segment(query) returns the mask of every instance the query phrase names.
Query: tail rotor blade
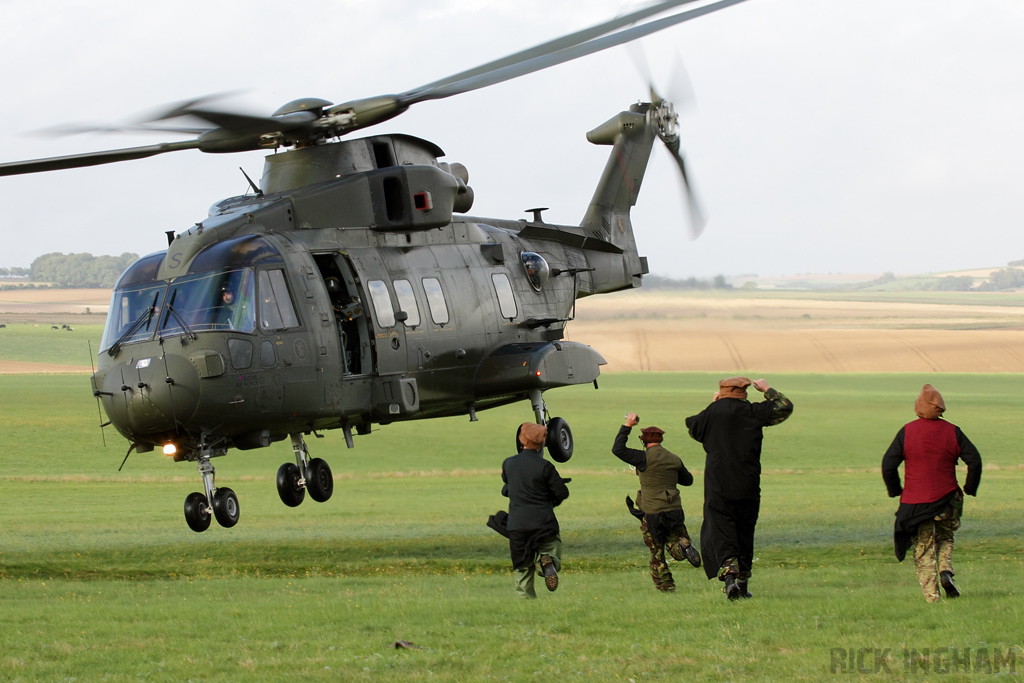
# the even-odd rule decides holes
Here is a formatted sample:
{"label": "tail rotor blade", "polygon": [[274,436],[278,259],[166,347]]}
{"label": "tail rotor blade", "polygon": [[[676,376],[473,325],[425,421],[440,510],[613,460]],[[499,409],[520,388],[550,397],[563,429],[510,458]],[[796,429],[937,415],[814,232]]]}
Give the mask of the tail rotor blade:
{"label": "tail rotor blade", "polygon": [[694,192],[687,170],[685,160],[680,150],[679,138],[662,139],[666,147],[670,152],[680,171],[680,176],[687,202],[690,219],[690,225],[691,239],[695,240],[700,237],[706,225],[706,219]]}

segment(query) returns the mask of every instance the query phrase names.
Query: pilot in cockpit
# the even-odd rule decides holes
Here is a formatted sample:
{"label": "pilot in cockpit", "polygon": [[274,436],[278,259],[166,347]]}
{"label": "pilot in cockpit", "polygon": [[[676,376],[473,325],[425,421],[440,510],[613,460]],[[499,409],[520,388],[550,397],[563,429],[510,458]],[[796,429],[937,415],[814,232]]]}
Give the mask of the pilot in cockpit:
{"label": "pilot in cockpit", "polygon": [[229,283],[225,282],[221,289],[220,299],[215,322],[218,327],[233,327],[236,298],[235,288]]}

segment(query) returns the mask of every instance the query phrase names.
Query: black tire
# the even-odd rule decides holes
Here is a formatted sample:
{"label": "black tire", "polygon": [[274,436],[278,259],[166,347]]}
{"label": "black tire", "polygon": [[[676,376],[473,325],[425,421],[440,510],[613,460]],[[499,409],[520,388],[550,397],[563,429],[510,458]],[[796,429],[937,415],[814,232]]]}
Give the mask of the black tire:
{"label": "black tire", "polygon": [[184,505],[184,513],[187,524],[194,531],[198,533],[207,530],[211,523],[211,515],[207,512],[208,504],[207,498],[204,494],[197,492],[193,492],[186,497]]}
{"label": "black tire", "polygon": [[223,527],[228,528],[235,526],[239,520],[240,512],[239,504],[236,494],[229,488],[219,488],[214,492],[213,501],[213,505],[214,515],[219,524]]}
{"label": "black tire", "polygon": [[329,466],[323,459],[318,458],[314,458],[309,461],[307,466],[306,487],[311,498],[317,502],[326,502],[332,496],[334,486],[333,475]]}
{"label": "black tire", "polygon": [[565,463],[572,457],[574,445],[572,433],[566,421],[558,416],[550,420],[547,425],[547,433],[546,444],[549,453],[552,459],[559,463]]}
{"label": "black tire", "polygon": [[285,463],[279,469],[277,475],[277,486],[279,495],[283,503],[290,507],[296,507],[302,503],[305,497],[306,489],[298,483],[301,479],[299,469],[294,463]]}

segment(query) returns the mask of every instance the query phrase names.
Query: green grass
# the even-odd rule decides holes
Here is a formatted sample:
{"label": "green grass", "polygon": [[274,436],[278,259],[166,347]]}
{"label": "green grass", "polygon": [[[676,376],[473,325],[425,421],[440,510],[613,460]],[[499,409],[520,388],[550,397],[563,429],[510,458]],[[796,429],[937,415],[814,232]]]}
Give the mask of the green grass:
{"label": "green grass", "polygon": [[[98,351],[103,329],[102,324],[73,324],[74,331],[61,329],[53,330],[53,324],[8,323],[6,329],[0,329],[0,360],[71,365],[86,367],[96,363],[94,356]],[[55,323],[59,328],[61,323]]]}
{"label": "green grass", "polygon": [[[87,376],[0,376],[4,423],[0,443],[0,680],[391,680],[395,681],[564,680],[828,680],[841,652],[890,649],[879,673],[834,674],[842,680],[976,680],[981,673],[921,674],[904,670],[903,648],[932,652],[944,647],[1003,655],[1021,645],[1022,607],[1016,589],[1023,581],[1020,492],[1024,477],[1019,449],[1019,375],[780,375],[767,378],[795,401],[794,417],[766,433],[762,506],[751,600],[728,604],[716,583],[685,564],[674,567],[679,591],[668,596],[655,592],[647,575],[646,550],[622,500],[637,487],[635,476],[608,452],[618,424],[627,410],[666,430],[666,443],[693,469],[702,470],[704,461],[681,422],[706,404],[717,378],[696,372],[604,376],[599,392],[588,386],[548,393],[552,413],[568,418],[576,436],[576,455],[559,470],[572,477],[571,496],[560,509],[565,562],[559,591],[529,602],[514,599],[505,541],[484,526],[487,515],[504,506],[498,474],[501,459],[511,454],[515,426],[530,415],[526,405],[481,413],[476,424],[460,418],[391,425],[360,438],[349,452],[338,432],[307,441],[314,455],[328,459],[337,477],[333,500],[288,509],[278,501],[273,475],[292,454],[286,443],[216,459],[219,484],[236,490],[243,510],[238,527],[195,534],[183,524],[184,495],[201,487],[194,465],[134,453],[118,473],[127,444],[108,429],[104,449]],[[912,401],[925,380],[935,383],[947,398],[948,414],[979,446],[987,467],[977,499],[969,497],[955,557],[963,599],[926,605],[910,566],[894,561],[890,533],[896,502],[887,498],[877,466],[897,428],[913,417]],[[692,533],[700,531],[701,476],[682,495]],[[1014,650],[1016,673],[1024,672],[1024,650]],[[397,640],[409,640],[421,649],[393,649]]]}

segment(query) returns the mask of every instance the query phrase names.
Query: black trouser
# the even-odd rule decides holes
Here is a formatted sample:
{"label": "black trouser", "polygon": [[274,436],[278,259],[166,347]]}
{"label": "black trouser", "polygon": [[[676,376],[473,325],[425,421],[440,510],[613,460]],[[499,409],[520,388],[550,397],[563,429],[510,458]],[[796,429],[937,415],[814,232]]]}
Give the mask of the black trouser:
{"label": "black trouser", "polygon": [[706,575],[710,579],[716,577],[722,564],[733,558],[738,558],[738,569],[741,576],[746,577],[750,575],[754,549],[754,535],[759,512],[760,499],[724,500],[706,497],[704,504],[704,517],[701,529],[700,540]]}

